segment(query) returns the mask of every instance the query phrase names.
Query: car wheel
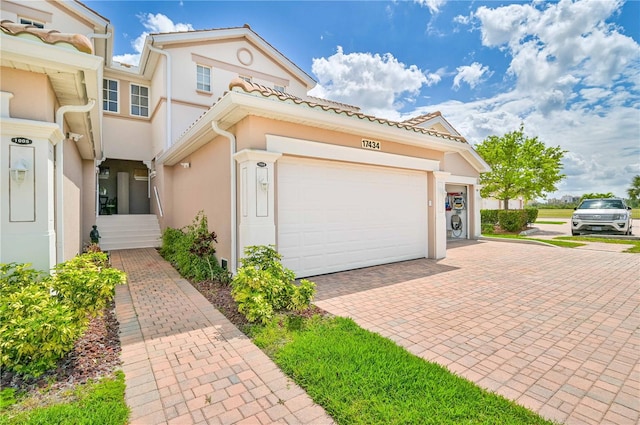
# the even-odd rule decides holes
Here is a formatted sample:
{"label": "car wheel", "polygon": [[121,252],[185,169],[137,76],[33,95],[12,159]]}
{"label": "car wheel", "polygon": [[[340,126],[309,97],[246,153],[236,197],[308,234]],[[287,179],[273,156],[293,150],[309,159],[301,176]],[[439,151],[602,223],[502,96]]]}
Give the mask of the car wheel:
{"label": "car wheel", "polygon": [[581,234],[578,232],[573,231],[571,232],[572,236],[578,236]]}

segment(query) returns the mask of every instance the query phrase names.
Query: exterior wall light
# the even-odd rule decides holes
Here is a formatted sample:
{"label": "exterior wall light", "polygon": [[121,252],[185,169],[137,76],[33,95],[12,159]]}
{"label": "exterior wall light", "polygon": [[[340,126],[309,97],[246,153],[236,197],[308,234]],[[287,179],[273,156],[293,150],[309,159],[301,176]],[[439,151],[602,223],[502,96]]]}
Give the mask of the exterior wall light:
{"label": "exterior wall light", "polygon": [[261,178],[259,181],[260,187],[261,185],[262,190],[267,191],[269,186],[269,182],[267,178]]}
{"label": "exterior wall light", "polygon": [[181,165],[181,166],[186,169],[191,167],[191,166],[190,162],[183,162],[179,164]]}
{"label": "exterior wall light", "polygon": [[9,169],[12,180],[17,183],[21,183],[25,180],[28,169],[29,171],[28,164],[23,160],[19,160],[13,167]]}

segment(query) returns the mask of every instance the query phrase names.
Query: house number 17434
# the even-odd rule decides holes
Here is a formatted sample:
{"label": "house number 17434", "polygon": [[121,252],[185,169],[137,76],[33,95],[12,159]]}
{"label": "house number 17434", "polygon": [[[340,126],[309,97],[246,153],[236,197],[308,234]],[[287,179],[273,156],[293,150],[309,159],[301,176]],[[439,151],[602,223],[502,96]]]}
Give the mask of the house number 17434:
{"label": "house number 17434", "polygon": [[379,143],[381,142],[364,139],[362,141],[362,148],[366,149],[379,150],[381,149],[381,144]]}

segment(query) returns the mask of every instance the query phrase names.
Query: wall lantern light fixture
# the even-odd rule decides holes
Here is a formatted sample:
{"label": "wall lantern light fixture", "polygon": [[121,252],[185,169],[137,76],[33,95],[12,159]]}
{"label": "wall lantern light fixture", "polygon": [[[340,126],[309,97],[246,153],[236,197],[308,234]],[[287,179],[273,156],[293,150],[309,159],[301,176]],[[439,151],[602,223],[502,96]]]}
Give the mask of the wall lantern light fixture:
{"label": "wall lantern light fixture", "polygon": [[261,185],[262,190],[267,191],[269,186],[269,182],[267,178],[261,178],[259,181],[260,187]]}
{"label": "wall lantern light fixture", "polygon": [[22,183],[25,179],[27,173],[29,169],[28,165],[25,160],[21,159],[15,163],[13,167],[9,169],[12,180],[18,183]]}
{"label": "wall lantern light fixture", "polygon": [[190,162],[183,162],[179,164],[181,165],[181,166],[186,169],[191,167],[191,166]]}

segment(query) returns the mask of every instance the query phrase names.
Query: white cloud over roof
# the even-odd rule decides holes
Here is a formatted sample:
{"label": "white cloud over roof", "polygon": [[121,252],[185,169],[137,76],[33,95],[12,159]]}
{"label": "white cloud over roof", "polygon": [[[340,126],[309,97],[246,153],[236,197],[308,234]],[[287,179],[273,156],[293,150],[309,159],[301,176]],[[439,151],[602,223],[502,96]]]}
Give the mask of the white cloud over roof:
{"label": "white cloud over roof", "polygon": [[150,13],[145,13],[137,16],[147,31],[142,32],[136,39],[131,42],[132,47],[136,53],[130,53],[113,56],[114,61],[130,65],[137,66],[139,61],[146,37],[152,33],[158,33],[177,32],[190,31],[195,30],[191,24],[179,23],[175,23],[168,17],[161,13],[154,14]]}

